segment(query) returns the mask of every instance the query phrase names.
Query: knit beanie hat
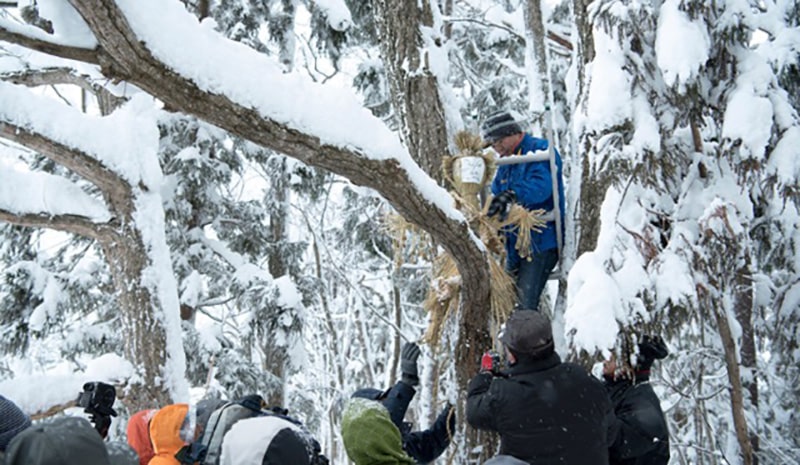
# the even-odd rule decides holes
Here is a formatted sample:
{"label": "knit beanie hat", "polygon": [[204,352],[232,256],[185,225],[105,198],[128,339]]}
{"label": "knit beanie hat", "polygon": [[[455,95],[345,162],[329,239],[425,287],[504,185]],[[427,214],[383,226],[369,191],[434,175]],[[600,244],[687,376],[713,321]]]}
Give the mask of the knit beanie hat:
{"label": "knit beanie hat", "polygon": [[508,111],[501,111],[488,116],[481,126],[481,135],[486,143],[491,144],[496,142],[505,137],[523,132],[522,128]]}
{"label": "knit beanie hat", "polygon": [[341,425],[343,442],[348,456],[356,465],[412,465],[416,462],[403,451],[401,432],[391,420],[388,410],[379,402],[362,398],[354,398],[349,401],[344,412]]}
{"label": "knit beanie hat", "polygon": [[8,444],[12,438],[22,431],[31,426],[31,422],[28,416],[24,413],[12,402],[0,394],[0,451],[5,451]]}

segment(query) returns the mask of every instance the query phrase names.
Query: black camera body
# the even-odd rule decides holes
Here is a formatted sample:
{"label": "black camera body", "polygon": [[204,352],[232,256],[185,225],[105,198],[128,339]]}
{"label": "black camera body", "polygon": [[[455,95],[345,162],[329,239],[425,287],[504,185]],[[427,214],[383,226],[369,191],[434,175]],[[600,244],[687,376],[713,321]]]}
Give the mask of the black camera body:
{"label": "black camera body", "polygon": [[115,386],[101,382],[88,382],[83,385],[83,392],[79,393],[78,397],[76,401],[77,406],[84,408],[84,412],[90,414],[90,419],[95,425],[95,427],[104,439],[105,438],[111,423],[111,416],[117,416],[117,412],[113,409],[113,405],[116,399],[116,391]]}

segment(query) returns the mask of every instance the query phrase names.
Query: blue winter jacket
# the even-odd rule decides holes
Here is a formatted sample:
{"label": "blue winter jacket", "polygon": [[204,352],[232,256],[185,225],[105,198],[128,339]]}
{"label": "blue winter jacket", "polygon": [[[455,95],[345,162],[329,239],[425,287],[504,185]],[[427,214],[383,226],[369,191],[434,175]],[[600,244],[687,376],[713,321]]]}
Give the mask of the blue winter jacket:
{"label": "blue winter jacket", "polygon": [[[516,201],[529,210],[542,209],[549,211],[553,209],[552,180],[549,161],[545,161],[498,166],[491,188],[493,194],[497,195],[506,190],[512,190],[516,195]],[[557,248],[555,221],[550,221],[541,233],[531,232],[531,245],[532,253],[538,253]],[[513,153],[517,155],[526,155],[530,152],[544,151],[548,149],[548,140],[536,138],[526,133],[518,146]],[[517,270],[521,258],[516,250],[517,231],[506,230],[507,269]],[[562,171],[562,161],[560,155],[556,149],[555,153],[558,179],[558,191],[562,231],[562,239],[565,213],[565,204]]]}

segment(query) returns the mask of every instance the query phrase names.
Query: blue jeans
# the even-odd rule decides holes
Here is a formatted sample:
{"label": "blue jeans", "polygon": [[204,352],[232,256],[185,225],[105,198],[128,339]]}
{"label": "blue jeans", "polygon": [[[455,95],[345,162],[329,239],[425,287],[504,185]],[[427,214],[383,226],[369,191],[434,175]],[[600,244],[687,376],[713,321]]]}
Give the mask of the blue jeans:
{"label": "blue jeans", "polygon": [[538,253],[534,253],[530,260],[525,258],[521,259],[517,270],[510,270],[511,274],[516,277],[518,304],[520,309],[533,310],[538,310],[540,297],[551,273],[558,261],[558,249],[551,249]]}

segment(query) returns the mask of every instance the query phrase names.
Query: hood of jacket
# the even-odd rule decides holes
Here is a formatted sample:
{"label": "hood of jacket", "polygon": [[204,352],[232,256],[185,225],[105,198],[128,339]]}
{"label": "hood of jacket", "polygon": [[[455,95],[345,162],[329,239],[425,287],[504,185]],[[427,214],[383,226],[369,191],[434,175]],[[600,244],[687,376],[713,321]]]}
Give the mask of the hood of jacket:
{"label": "hood of jacket", "polygon": [[179,463],[174,456],[185,444],[180,437],[180,430],[189,409],[188,404],[172,404],[161,409],[155,414],[150,422],[149,430],[155,456],[149,463],[152,465],[178,465]]}
{"label": "hood of jacket", "polygon": [[403,449],[401,434],[398,428],[391,420],[388,410],[379,402],[362,398],[354,398],[349,401],[342,418],[342,437],[347,454],[356,465],[399,465],[406,464],[412,465],[416,462],[406,454]]}
{"label": "hood of jacket", "polygon": [[309,465],[311,461],[312,448],[309,438],[301,427],[276,414],[240,420],[234,424],[224,437],[222,445],[221,460],[221,465],[249,465],[278,464]]}
{"label": "hood of jacket", "polygon": [[138,456],[140,465],[148,465],[149,461],[154,455],[153,447],[150,439],[149,428],[150,421],[158,410],[155,409],[146,409],[138,412],[131,416],[128,422],[126,431],[128,443]]}

